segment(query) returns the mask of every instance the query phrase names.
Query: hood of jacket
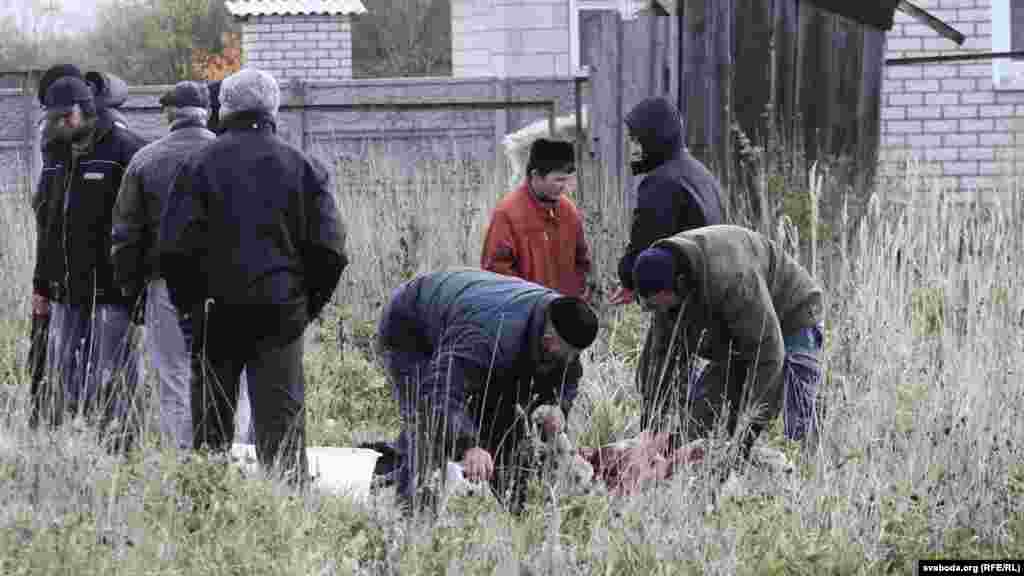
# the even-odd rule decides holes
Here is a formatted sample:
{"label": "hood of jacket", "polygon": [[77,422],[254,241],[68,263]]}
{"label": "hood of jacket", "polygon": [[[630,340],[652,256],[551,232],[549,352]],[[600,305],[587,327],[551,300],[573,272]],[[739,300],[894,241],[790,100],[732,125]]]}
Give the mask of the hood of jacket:
{"label": "hood of jacket", "polygon": [[635,174],[647,173],[677,156],[683,144],[683,134],[681,118],[678,112],[666,99],[658,97],[644,100],[635,106],[624,119],[631,135],[641,144],[644,158],[638,162],[634,161],[631,165]]}

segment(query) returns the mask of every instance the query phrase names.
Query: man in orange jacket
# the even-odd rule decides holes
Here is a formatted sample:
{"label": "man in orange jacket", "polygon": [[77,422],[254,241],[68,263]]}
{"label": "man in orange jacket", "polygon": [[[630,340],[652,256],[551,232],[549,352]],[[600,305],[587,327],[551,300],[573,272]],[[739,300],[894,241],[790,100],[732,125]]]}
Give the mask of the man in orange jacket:
{"label": "man in orange jacket", "polygon": [[485,240],[480,266],[492,272],[519,277],[573,297],[587,298],[587,277],[591,268],[589,249],[586,242],[581,218],[574,203],[566,195],[575,183],[575,157],[573,145],[569,142],[539,139],[532,144],[526,170],[526,180],[521,186],[504,196],[495,207]]}

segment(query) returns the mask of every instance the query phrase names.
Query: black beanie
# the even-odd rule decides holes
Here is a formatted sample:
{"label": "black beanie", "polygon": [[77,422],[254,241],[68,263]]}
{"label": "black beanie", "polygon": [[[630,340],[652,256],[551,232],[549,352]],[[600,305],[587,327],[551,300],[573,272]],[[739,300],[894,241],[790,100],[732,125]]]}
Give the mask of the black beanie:
{"label": "black beanie", "polygon": [[571,142],[539,138],[532,143],[526,168],[527,175],[535,169],[539,172],[541,176],[545,176],[549,173],[556,170],[566,170],[570,173],[574,171],[575,161],[574,147]]}
{"label": "black beanie", "polygon": [[61,64],[52,66],[44,72],[39,81],[38,88],[38,98],[40,105],[45,105],[45,99],[47,91],[51,84],[58,79],[66,76],[70,76],[82,79],[83,75],[80,69],[76,66],[72,64]]}
{"label": "black beanie", "polygon": [[548,315],[558,335],[569,344],[578,349],[584,349],[590,346],[596,338],[599,324],[597,316],[587,304],[578,298],[568,297],[561,297],[552,301],[549,307]]}

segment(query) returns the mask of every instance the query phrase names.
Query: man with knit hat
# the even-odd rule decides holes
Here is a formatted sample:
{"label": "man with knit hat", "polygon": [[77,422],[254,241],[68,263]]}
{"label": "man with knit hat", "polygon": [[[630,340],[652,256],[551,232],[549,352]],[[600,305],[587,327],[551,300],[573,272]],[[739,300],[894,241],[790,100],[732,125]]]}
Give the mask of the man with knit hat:
{"label": "man with knit hat", "polygon": [[[577,358],[597,337],[598,318],[585,302],[529,281],[476,269],[456,268],[418,276],[395,289],[380,318],[377,335],[378,352],[389,376],[404,425],[397,445],[402,460],[397,475],[398,500],[408,510],[421,507],[419,487],[431,472],[451,460],[461,460],[468,480],[490,480],[501,497],[517,466],[518,445],[527,419],[540,406],[556,407],[542,425],[545,437],[561,432],[576,397],[581,371]],[[512,507],[521,504],[521,483],[516,483],[517,493]]]}
{"label": "man with knit hat", "polygon": [[581,218],[574,203],[567,195],[575,181],[575,155],[572,143],[541,138],[532,143],[526,168],[527,176],[521,186],[501,199],[494,210],[484,243],[481,264],[483,269],[532,281],[570,296],[583,297],[587,294],[587,277],[592,267]]}
{"label": "man with knit hat", "polygon": [[[654,314],[638,367],[637,380],[643,397],[642,424],[645,431],[661,432],[660,418],[677,404],[684,430],[666,430],[676,440],[702,438],[712,433],[716,418],[725,412],[727,433],[740,440],[741,454],[747,456],[756,437],[782,410],[786,437],[798,441],[816,432],[815,400],[821,375],[820,356],[823,344],[823,292],[811,275],[773,240],[743,227],[722,225],[699,228],[660,240],[637,256],[632,278],[640,303]],[[711,360],[701,374],[689,369],[692,354]],[[748,429],[738,429],[739,415],[750,408],[755,412]]]}
{"label": "man with knit hat", "polygon": [[[190,397],[190,363],[187,342],[161,272],[157,255],[157,239],[161,213],[175,175],[190,155],[215,139],[215,134],[206,128],[209,112],[209,99],[206,86],[200,82],[182,81],[159,99],[171,131],[166,136],[144,147],[134,156],[123,177],[113,215],[112,258],[115,276],[123,293],[127,296],[145,293],[146,345],[159,378],[160,428],[165,438],[179,448],[191,448],[192,432]],[[241,421],[248,422],[248,403],[243,382],[240,402],[246,415]],[[241,440],[248,441],[243,433]]]}
{"label": "man with knit hat", "polygon": [[[38,192],[33,202],[37,220],[37,258],[33,290],[52,304],[47,361],[49,377],[36,398],[47,421],[58,423],[64,411],[70,410],[98,416],[104,424],[115,420],[129,425],[138,375],[137,354],[131,322],[136,301],[116,288],[109,260],[111,216],[122,176],[133,155],[146,143],[139,137],[115,123],[110,115],[99,114],[92,88],[78,75],[62,75],[48,84],[44,98],[47,142]],[[126,435],[114,438],[119,442],[131,440],[131,429]]]}
{"label": "man with knit hat", "polygon": [[280,465],[292,481],[306,482],[304,383],[302,361],[304,329],[329,300],[347,263],[344,229],[330,185],[329,173],[322,164],[276,136],[280,92],[276,80],[267,72],[247,67],[225,79],[220,86],[221,124],[225,132],[187,159],[173,181],[160,224],[158,260],[172,302],[191,331],[192,378],[191,395],[194,449],[226,450],[230,447],[242,369],[246,371],[257,455],[262,466]]}
{"label": "man with knit hat", "polygon": [[[33,403],[30,419],[30,424],[35,427],[40,416],[42,395],[41,388],[46,368],[46,349],[48,341],[50,314],[50,304],[45,287],[40,288],[39,274],[42,266],[41,257],[43,253],[42,246],[37,244],[36,251],[32,300],[31,335],[28,359],[31,384],[30,393]],[[81,70],[73,64],[58,64],[47,69],[39,80],[37,94],[40,106],[44,108],[47,89],[54,81],[65,76],[83,77]],[[48,163],[48,158],[51,154],[54,139],[52,132],[48,133],[46,129],[50,123],[45,121],[40,128],[41,152],[44,166]],[[41,177],[33,196],[31,204],[37,218],[41,215],[38,208],[42,201],[44,191],[43,184],[45,180]],[[43,223],[37,220],[37,229],[41,229]],[[43,120],[47,119],[44,114]]]}

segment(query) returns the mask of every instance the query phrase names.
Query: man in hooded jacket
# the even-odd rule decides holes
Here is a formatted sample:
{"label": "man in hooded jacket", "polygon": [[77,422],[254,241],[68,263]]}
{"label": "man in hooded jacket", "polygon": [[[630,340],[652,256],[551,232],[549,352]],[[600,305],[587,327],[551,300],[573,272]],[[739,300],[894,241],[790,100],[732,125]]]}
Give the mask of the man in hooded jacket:
{"label": "man in hooded jacket", "polygon": [[73,74],[56,77],[47,85],[45,99],[44,164],[33,206],[37,222],[37,257],[33,280],[34,293],[52,305],[46,359],[49,375],[38,385],[35,403],[48,421],[57,423],[66,409],[92,414],[101,407],[103,421],[128,419],[138,375],[137,351],[132,343],[131,319],[139,294],[124,295],[116,288],[109,259],[112,210],[123,173],[130,160],[146,142],[97,109],[92,88],[80,77]]}
{"label": "man in hooded jacket", "polygon": [[679,112],[669,101],[660,96],[644,100],[636,105],[624,119],[628,129],[632,173],[645,175],[638,187],[632,219],[629,244],[617,267],[622,289],[612,297],[613,304],[625,304],[633,301],[633,265],[638,254],[655,241],[689,229],[723,223],[720,184],[700,161],[693,157],[684,146],[683,126]]}
{"label": "man in hooded jacket", "polygon": [[191,397],[194,449],[225,450],[230,447],[241,370],[246,369],[258,459],[264,467],[279,463],[290,478],[302,484],[306,479],[304,385],[302,367],[303,333],[329,300],[347,263],[344,231],[325,167],[275,134],[281,92],[274,77],[260,70],[248,67],[223,80],[220,93],[222,135],[189,158],[175,177],[161,221],[158,258],[172,301],[192,329],[192,378]]}

